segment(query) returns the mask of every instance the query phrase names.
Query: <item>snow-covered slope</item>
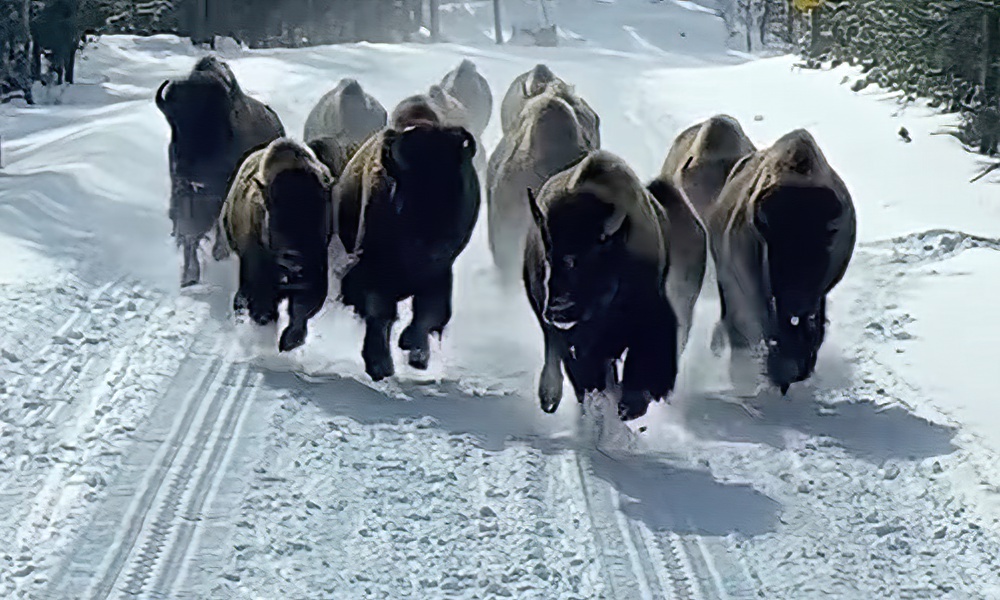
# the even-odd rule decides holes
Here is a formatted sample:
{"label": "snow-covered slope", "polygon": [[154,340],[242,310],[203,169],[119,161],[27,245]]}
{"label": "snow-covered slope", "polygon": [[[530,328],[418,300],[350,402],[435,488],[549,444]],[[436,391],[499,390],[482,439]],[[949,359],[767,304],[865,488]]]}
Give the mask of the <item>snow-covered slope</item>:
{"label": "snow-covered slope", "polygon": [[[839,83],[852,71],[802,72],[789,57],[746,61],[727,49],[725,28],[708,3],[576,0],[559,5],[565,46],[551,49],[491,46],[491,2],[449,4],[443,28],[456,43],[436,45],[358,45],[267,51],[222,50],[246,90],[274,107],[291,133],[298,133],[312,104],[342,76],[355,77],[387,106],[430,85],[465,56],[474,60],[500,98],[513,77],[540,61],[574,84],[602,116],[604,146],[626,158],[644,178],[656,173],[674,136],[686,125],[720,111],[735,115],[760,146],[799,126],[810,129],[851,188],[859,213],[859,245],[848,276],[831,298],[832,325],[815,380],[782,398],[767,393],[756,399],[757,418],[726,401],[726,368],[706,347],[719,305],[707,284],[674,401],[628,427],[565,402],[556,415],[541,414],[533,396],[542,342],[522,295],[504,296],[494,282],[482,221],[457,267],[455,317],[427,372],[412,371],[397,356],[398,378],[373,386],[362,373],[360,324],[331,302],[303,349],[275,357],[273,332],[234,330],[227,313],[235,277],[234,262],[209,263],[203,290],[177,292],[179,259],[167,236],[167,127],[150,99],[159,82],[188,70],[202,51],[172,37],[107,37],[82,52],[78,86],[44,94],[48,103],[35,107],[0,106],[3,166],[0,175],[0,540],[0,596],[6,597],[459,598],[983,598],[1000,596],[1000,471],[991,378],[1000,328],[989,313],[999,264],[1000,187],[966,183],[978,165],[947,136],[930,136],[951,120],[878,91],[855,94]],[[484,135],[488,150],[500,139],[496,119]],[[903,124],[915,140],[905,145],[895,133]]]}

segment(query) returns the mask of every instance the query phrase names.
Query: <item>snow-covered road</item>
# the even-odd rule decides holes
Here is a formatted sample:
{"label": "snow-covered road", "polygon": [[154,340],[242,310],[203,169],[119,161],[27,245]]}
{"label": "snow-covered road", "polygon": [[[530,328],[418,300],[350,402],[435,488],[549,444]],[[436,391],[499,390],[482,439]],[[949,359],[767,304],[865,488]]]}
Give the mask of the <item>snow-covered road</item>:
{"label": "snow-covered road", "polygon": [[[853,71],[800,71],[790,56],[746,61],[729,52],[721,19],[689,2],[575,1],[559,9],[568,45],[550,49],[491,46],[488,1],[449,11],[444,26],[471,32],[461,45],[359,45],[264,51],[222,50],[246,90],[273,106],[290,132],[298,133],[312,104],[342,76],[355,77],[387,106],[430,85],[467,55],[475,61],[500,99],[513,77],[541,61],[572,83],[601,115],[603,144],[648,178],[657,171],[674,136],[685,126],[719,111],[735,115],[760,146],[797,127],[808,127],[847,182],[859,210],[859,245],[847,277],[831,298],[832,324],[815,379],[782,398],[767,392],[755,400],[759,418],[728,402],[726,368],[707,348],[718,305],[712,282],[706,283],[674,400],[627,427],[566,401],[555,416],[542,414],[533,398],[542,341],[523,296],[503,296],[494,280],[482,221],[457,266],[455,316],[426,373],[403,366],[394,381],[370,384],[360,361],[361,325],[332,302],[315,323],[306,346],[288,356],[275,355],[273,333],[237,329],[228,321],[235,263],[209,263],[203,289],[177,291],[179,257],[168,236],[167,125],[150,100],[160,81],[186,72],[202,52],[173,37],[107,37],[82,52],[78,84],[37,107],[0,106],[3,159],[0,183],[0,597],[23,598],[727,598],[1000,598],[1000,438],[993,387],[1000,324],[990,315],[1000,268],[1000,190],[990,183],[967,184],[977,162],[948,137],[928,135],[951,121],[919,106],[902,107],[886,92],[851,93],[840,81]],[[495,117],[483,140],[489,150],[500,138]],[[904,122],[915,141],[905,145],[895,134]]]}

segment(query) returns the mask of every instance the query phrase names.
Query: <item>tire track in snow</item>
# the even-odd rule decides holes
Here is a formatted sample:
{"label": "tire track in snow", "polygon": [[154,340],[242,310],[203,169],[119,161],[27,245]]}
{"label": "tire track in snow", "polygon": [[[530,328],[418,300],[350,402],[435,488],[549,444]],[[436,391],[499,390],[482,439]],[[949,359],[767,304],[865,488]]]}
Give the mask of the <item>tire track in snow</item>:
{"label": "tire track in snow", "polygon": [[[116,539],[94,576],[96,580],[87,591],[86,598],[108,598],[123,577],[129,592],[133,593],[136,586],[141,589],[164,548],[173,525],[172,520],[180,508],[181,494],[187,481],[181,475],[192,476],[200,453],[205,450],[208,436],[198,436],[216,424],[216,420],[207,416],[210,410],[217,419],[223,399],[220,393],[226,381],[236,381],[232,362],[213,352],[213,356],[208,357],[191,354],[175,379],[172,387],[162,399],[161,404],[179,406],[171,431],[159,446],[142,479],[141,485],[118,527]],[[192,381],[182,376],[185,366],[192,369],[198,361],[203,363]],[[202,416],[202,427],[194,428],[197,416]],[[185,449],[187,450],[178,466],[174,464]]]}

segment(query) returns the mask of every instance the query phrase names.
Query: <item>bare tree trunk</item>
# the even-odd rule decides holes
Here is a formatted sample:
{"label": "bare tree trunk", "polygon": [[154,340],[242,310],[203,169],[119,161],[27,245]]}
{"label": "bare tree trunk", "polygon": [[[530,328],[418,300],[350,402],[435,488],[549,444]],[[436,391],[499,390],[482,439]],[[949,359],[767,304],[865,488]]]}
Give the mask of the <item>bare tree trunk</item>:
{"label": "bare tree trunk", "polygon": [[[997,11],[989,10],[983,13],[983,38],[984,44],[982,64],[983,68],[982,76],[983,88],[987,106],[996,108],[1000,102],[1000,74],[997,63],[1000,58],[1000,22]],[[989,155],[996,154],[998,145],[998,131],[992,130],[983,133],[983,137],[980,143],[980,152]]]}
{"label": "bare tree trunk", "polygon": [[502,29],[500,8],[501,4],[500,0],[493,0],[495,35],[496,44],[500,45],[503,44],[503,33]]}
{"label": "bare tree trunk", "polygon": [[429,13],[430,11],[430,31],[432,40],[436,42],[440,42],[440,25],[439,4],[439,0],[430,0]]}

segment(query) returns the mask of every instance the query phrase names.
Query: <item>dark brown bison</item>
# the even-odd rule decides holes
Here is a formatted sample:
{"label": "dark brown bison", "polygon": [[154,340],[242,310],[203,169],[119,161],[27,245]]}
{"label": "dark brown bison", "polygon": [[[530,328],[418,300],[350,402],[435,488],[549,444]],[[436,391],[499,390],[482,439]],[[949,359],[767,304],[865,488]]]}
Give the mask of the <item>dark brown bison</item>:
{"label": "dark brown bison", "polygon": [[507,134],[516,128],[519,117],[529,98],[540,95],[550,86],[573,107],[584,130],[588,143],[592,148],[599,149],[601,145],[600,138],[600,116],[575,91],[573,87],[554,75],[546,65],[539,64],[529,71],[520,75],[512,82],[505,95],[501,105],[501,124],[503,133]]}
{"label": "dark brown bison", "polygon": [[531,221],[526,193],[527,189],[539,190],[549,177],[563,170],[594,148],[590,144],[573,106],[562,97],[554,87],[547,86],[542,94],[529,98],[520,114],[517,127],[504,136],[491,156],[487,172],[487,192],[489,244],[493,259],[505,281],[516,280],[520,272],[524,254],[524,238]]}
{"label": "dark brown bison", "polygon": [[[563,365],[581,403],[586,392],[621,385],[620,414],[624,420],[644,415],[651,400],[665,398],[673,388],[677,372],[677,321],[666,291],[669,257],[667,245],[670,226],[665,212],[653,199],[623,160],[605,151],[593,151],[575,165],[550,178],[536,195],[528,193],[533,219],[527,238],[523,276],[528,298],[543,331],[545,355],[539,386],[540,405],[545,412],[555,412],[561,399]],[[624,368],[619,379],[616,363],[627,351]]]}
{"label": "dark brown bison", "polygon": [[[175,81],[165,81],[156,92],[155,103],[169,123],[171,130],[169,157],[172,187],[169,212],[173,225],[173,234],[183,251],[182,288],[200,282],[200,267],[197,251],[200,242],[217,223],[230,179],[247,154],[284,135],[284,129],[276,113],[266,105],[243,92],[227,64],[217,58],[209,56],[199,60],[187,78]],[[217,231],[213,253],[217,258],[226,253]]]}
{"label": "dark brown bison", "polygon": [[322,96],[308,116],[304,128],[304,139],[308,142],[316,139],[332,137],[347,147],[358,147],[371,135],[385,127],[387,123],[387,111],[377,99],[365,92],[357,80],[344,77],[333,89]]}
{"label": "dark brown bison", "polygon": [[717,271],[722,318],[713,338],[713,347],[719,351],[724,336],[733,350],[731,368],[752,364],[755,352],[764,345],[767,377],[785,393],[791,384],[811,376],[826,329],[826,296],[843,277],[853,253],[856,236],[856,217],[851,195],[810,134],[801,128],[785,135],[769,148],[753,153],[736,165],[707,221]]}
{"label": "dark brown bison", "polygon": [[739,160],[757,150],[735,118],[720,114],[685,129],[676,139],[663,164],[660,178],[671,181],[684,192],[700,216],[704,216],[717,199],[733,167]]}
{"label": "dark brown bison", "polygon": [[325,301],[328,289],[328,246],[332,236],[331,195],[332,178],[328,170],[315,156],[310,148],[289,138],[279,138],[266,147],[251,154],[240,167],[226,200],[221,218],[222,226],[230,247],[239,257],[239,286],[233,301],[234,310],[239,314],[246,311],[255,323],[262,325],[277,321],[279,303],[287,298],[289,323],[279,339],[279,351],[288,351],[303,345],[307,332],[307,321],[318,313]]}
{"label": "dark brown bison", "polygon": [[362,353],[366,371],[376,382],[395,373],[389,345],[390,330],[397,317],[397,302],[413,297],[413,319],[399,337],[399,347],[409,352],[409,365],[424,370],[429,362],[429,334],[441,334],[452,316],[453,263],[469,242],[480,209],[480,187],[473,161],[477,148],[474,136],[464,128],[443,126],[420,119],[403,130],[387,129],[369,139],[351,160],[334,189],[336,229],[345,248],[358,259],[341,280],[342,301],[365,320],[366,330]]}
{"label": "dark brown bison", "polygon": [[466,109],[468,114],[470,131],[475,135],[477,139],[481,139],[491,117],[493,106],[493,95],[487,80],[478,71],[474,63],[468,59],[463,59],[459,65],[443,77],[440,85],[449,94],[460,102]]}

